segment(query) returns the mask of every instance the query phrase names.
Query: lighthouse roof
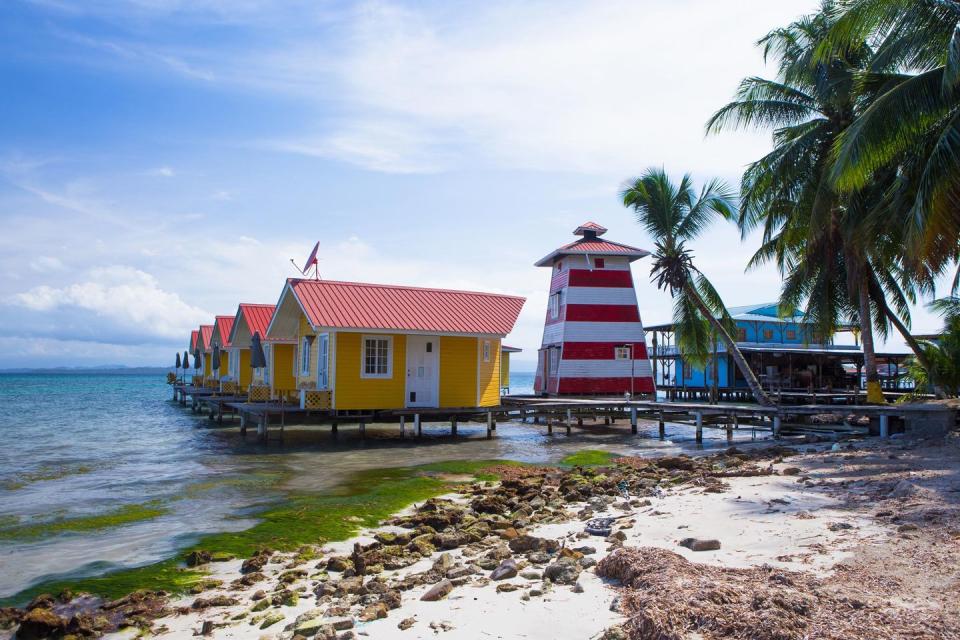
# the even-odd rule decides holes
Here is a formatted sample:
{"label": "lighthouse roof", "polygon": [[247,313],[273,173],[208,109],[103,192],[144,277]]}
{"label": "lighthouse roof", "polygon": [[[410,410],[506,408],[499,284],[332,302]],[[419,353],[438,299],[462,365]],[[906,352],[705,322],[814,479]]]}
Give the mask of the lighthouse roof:
{"label": "lighthouse roof", "polygon": [[627,257],[631,261],[647,256],[649,252],[636,247],[599,238],[607,229],[594,222],[588,222],[577,227],[573,234],[584,236],[555,250],[534,264],[537,266],[550,266],[560,257],[570,255],[615,256]]}

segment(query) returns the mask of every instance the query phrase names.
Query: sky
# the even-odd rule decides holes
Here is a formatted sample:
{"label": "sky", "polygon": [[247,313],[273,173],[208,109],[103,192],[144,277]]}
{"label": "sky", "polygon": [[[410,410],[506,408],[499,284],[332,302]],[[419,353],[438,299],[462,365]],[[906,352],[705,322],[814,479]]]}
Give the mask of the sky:
{"label": "sky", "polygon": [[[330,279],[456,288],[523,295],[528,302],[508,342],[523,349],[514,359],[519,369],[531,369],[540,341],[550,274],[532,263],[573,238],[572,229],[590,219],[610,228],[607,238],[647,249],[652,243],[617,197],[623,182],[659,165],[676,178],[689,171],[698,183],[715,176],[737,185],[744,166],[769,150],[769,131],[704,136],[704,123],[747,75],[773,75],[754,43],[766,32],[816,8],[807,0],[689,0],[334,2],[311,0],[7,0],[0,5],[0,270],[0,366],[168,365],[187,345],[190,330],[220,314],[235,314],[238,302],[276,303],[285,278],[297,275],[289,259],[301,262],[319,240],[321,276]],[[710,277],[729,306],[774,301],[781,281],[774,267],[743,271],[759,241],[718,220],[693,246],[697,265]],[[649,282],[649,258],[633,264],[641,315],[647,325],[669,320],[671,299]],[[941,322],[922,307],[914,309],[914,330],[933,331]],[[902,342],[890,339],[885,348],[903,351]]]}

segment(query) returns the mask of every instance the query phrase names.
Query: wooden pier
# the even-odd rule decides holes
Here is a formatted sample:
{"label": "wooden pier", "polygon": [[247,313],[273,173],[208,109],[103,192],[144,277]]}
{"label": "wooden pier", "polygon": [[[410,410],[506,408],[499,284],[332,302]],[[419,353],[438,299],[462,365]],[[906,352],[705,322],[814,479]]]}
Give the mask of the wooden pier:
{"label": "wooden pier", "polygon": [[[278,426],[281,440],[286,427],[296,425],[328,425],[334,438],[340,425],[358,424],[361,438],[365,437],[367,424],[398,424],[400,437],[422,437],[424,423],[448,423],[451,436],[456,436],[461,422],[484,423],[488,439],[495,436],[498,423],[514,421],[542,425],[550,436],[557,428],[570,436],[574,428],[588,429],[595,425],[614,426],[619,422],[629,424],[632,434],[639,434],[641,421],[657,424],[659,438],[665,438],[668,423],[693,427],[696,442],[703,442],[705,429],[720,429],[732,442],[735,432],[748,429],[754,439],[758,433],[770,433],[775,439],[785,435],[814,434],[836,437],[847,435],[875,435],[886,437],[895,432],[921,434],[944,431],[957,423],[957,410],[936,404],[866,405],[797,404],[766,407],[751,403],[714,403],[683,401],[630,400],[615,398],[544,398],[528,396],[505,396],[500,406],[495,407],[421,408],[343,412],[301,408],[296,404],[280,402],[249,402],[239,396],[223,396],[210,389],[182,386],[174,391],[177,402],[186,407],[188,397],[194,413],[206,406],[210,419],[222,424],[225,417],[237,418],[243,436],[251,425],[255,427],[258,439],[265,442],[269,439],[271,426]],[[844,417],[840,424],[820,423],[810,419],[815,416],[839,413]],[[857,418],[852,423],[847,420],[848,415]]]}

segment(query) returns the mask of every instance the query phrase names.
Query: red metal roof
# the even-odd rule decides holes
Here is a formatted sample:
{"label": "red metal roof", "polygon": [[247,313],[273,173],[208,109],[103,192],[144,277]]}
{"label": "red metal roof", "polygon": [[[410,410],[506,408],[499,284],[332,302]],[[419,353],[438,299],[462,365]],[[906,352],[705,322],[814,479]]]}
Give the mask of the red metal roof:
{"label": "red metal roof", "polygon": [[639,248],[594,237],[595,238],[582,238],[563,246],[536,262],[534,266],[552,266],[554,259],[564,255],[616,255],[625,256],[635,259],[647,256],[649,252]]}
{"label": "red metal roof", "polygon": [[210,342],[212,335],[214,327],[213,325],[202,325],[199,327],[200,335],[200,342],[199,346],[205,351],[210,350]]}
{"label": "red metal roof", "polygon": [[242,315],[251,335],[259,333],[262,340],[265,337],[267,328],[272,318],[276,306],[271,304],[254,304],[240,303],[238,312]]}
{"label": "red metal roof", "polygon": [[446,333],[505,335],[511,331],[525,301],[522,297],[485,293],[364,283],[295,279],[290,279],[288,283],[314,327],[414,331]]}
{"label": "red metal roof", "polygon": [[190,346],[189,350],[191,354],[196,348],[199,335],[199,330],[191,330]]}
{"label": "red metal roof", "polygon": [[593,231],[597,236],[602,235],[608,231],[608,229],[592,221],[585,222],[572,232],[576,235],[584,235],[584,232],[589,231]]}
{"label": "red metal roof", "polygon": [[215,316],[215,326],[220,339],[220,346],[225,348],[230,346],[230,336],[235,318],[235,316]]}

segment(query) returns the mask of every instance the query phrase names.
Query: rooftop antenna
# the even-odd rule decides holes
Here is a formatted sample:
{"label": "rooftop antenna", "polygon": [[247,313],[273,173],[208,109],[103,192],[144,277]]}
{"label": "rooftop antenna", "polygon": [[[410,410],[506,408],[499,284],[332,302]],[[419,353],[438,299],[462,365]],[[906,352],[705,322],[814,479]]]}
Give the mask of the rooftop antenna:
{"label": "rooftop antenna", "polygon": [[291,257],[290,262],[303,276],[307,276],[311,266],[314,268],[314,280],[320,280],[319,269],[319,260],[317,256],[319,248],[319,240],[315,245],[305,263],[301,269]]}

